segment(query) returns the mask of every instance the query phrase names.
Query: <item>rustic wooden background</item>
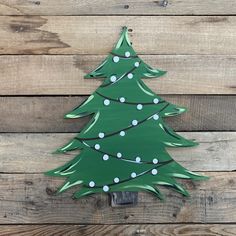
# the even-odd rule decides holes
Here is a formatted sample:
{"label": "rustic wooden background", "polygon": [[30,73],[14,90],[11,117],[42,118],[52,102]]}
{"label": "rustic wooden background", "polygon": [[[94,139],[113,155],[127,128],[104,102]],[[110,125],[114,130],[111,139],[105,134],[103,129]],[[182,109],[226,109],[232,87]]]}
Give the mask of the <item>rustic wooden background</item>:
{"label": "rustic wooden background", "polygon": [[[131,1],[125,0],[0,0],[0,167],[0,235],[15,235],[19,236],[40,235],[50,236],[103,235],[236,235],[236,118],[235,114],[236,108],[236,2],[231,0],[175,0],[164,1],[142,0]],[[123,25],[128,25],[131,38],[138,53],[151,65],[169,71],[166,77],[146,82],[156,92],[173,103],[189,107],[189,112],[179,117],[168,119],[168,123],[178,131],[190,138],[195,138],[202,144],[196,148],[170,151],[174,158],[188,168],[211,176],[210,181],[194,182],[183,181],[191,194],[191,198],[185,198],[164,188],[167,198],[163,204],[153,196],[143,193],[139,193],[139,202],[136,207],[122,208],[110,208],[106,195],[100,194],[75,201],[70,198],[73,190],[58,196],[54,196],[55,189],[63,180],[45,177],[42,172],[58,166],[72,158],[71,155],[54,156],[49,153],[69,139],[87,122],[87,118],[76,121],[63,120],[63,114],[81,102],[100,84],[99,80],[84,80],[82,76],[96,66],[111,49],[118,37]]]}

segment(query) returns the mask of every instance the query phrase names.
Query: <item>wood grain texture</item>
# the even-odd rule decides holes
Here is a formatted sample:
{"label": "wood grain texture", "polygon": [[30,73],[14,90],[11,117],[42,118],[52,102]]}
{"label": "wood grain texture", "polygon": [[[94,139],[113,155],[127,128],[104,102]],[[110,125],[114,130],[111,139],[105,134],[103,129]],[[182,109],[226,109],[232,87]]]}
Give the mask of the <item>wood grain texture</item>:
{"label": "wood grain texture", "polygon": [[164,16],[129,16],[125,17],[119,16],[30,16],[0,16],[0,54],[107,54],[117,40],[122,27],[125,25],[129,27],[130,37],[138,54],[225,54],[232,55],[236,54],[236,34],[235,30],[236,24],[236,16],[203,16],[199,17],[187,16],[183,16],[179,17],[175,16],[170,17]]}
{"label": "wood grain texture", "polygon": [[119,208],[113,209],[109,206],[106,194],[99,194],[76,200],[71,199],[71,196],[77,188],[71,189],[61,195],[54,196],[55,191],[58,186],[62,184],[64,179],[45,177],[41,174],[0,174],[0,193],[1,205],[0,224],[43,223],[49,224],[54,223],[99,224],[117,224],[140,223],[192,223],[236,223],[236,212],[236,172],[207,172],[202,174],[212,177],[207,181],[184,181],[183,184],[189,190],[191,197],[185,198],[169,189],[161,189],[166,196],[166,202],[161,202],[155,197],[147,193],[139,193],[139,202],[136,207],[128,208]]}
{"label": "wood grain texture", "polygon": [[[62,165],[72,159],[75,155],[75,153],[71,152],[67,154],[56,155],[50,154],[55,150],[66,143],[76,135],[75,133],[67,134],[60,133],[52,134],[0,134],[0,173],[12,173],[10,172],[19,173],[37,173],[44,172]],[[194,171],[231,171],[236,170],[236,160],[235,156],[236,150],[236,132],[180,132],[181,135],[190,139],[194,139],[198,141],[200,145],[193,148],[169,148],[168,151],[175,160],[187,168]]]}
{"label": "wood grain texture", "polygon": [[32,1],[22,0],[0,0],[0,15],[93,15],[91,14],[100,15],[155,15],[205,15],[226,15],[235,14],[236,10],[236,5],[234,1],[226,0],[207,0],[203,1],[187,0],[179,1],[173,0],[169,0],[167,5],[164,4],[162,0],[155,1],[149,0],[144,1],[140,0],[133,1],[121,0],[103,0],[87,1],[83,0],[77,1],[70,0],[66,2],[62,0],[36,0]]}
{"label": "wood grain texture", "polygon": [[[0,115],[0,131],[3,132],[78,132],[92,117],[88,117],[77,119],[63,119],[64,114],[70,111],[75,107],[76,107],[86,98],[77,96],[69,97],[49,97],[0,97]],[[167,95],[162,97],[168,101],[181,106],[187,107],[189,111],[179,116],[165,119],[169,125],[177,131],[210,131],[235,131],[236,129],[235,117],[236,101],[236,96],[198,96],[194,95],[188,96]]]}
{"label": "wood grain texture", "polygon": [[[0,132],[26,132],[24,133],[0,133],[0,236],[13,235],[21,236],[40,235],[51,236],[97,235],[138,235],[142,236],[167,235],[199,235],[203,236],[218,235],[236,235],[236,159],[236,132],[221,132],[224,131],[236,131],[235,115],[236,103],[235,89],[236,57],[236,2],[228,0],[207,0],[203,1],[189,0],[144,0],[129,1],[123,0],[66,1],[60,0],[0,0]],[[131,39],[138,54],[151,66],[170,71],[167,75],[159,80],[147,80],[147,85],[170,102],[188,107],[191,111],[176,118],[172,118],[167,121],[176,131],[193,131],[180,133],[190,139],[197,139],[201,145],[195,148],[175,149],[168,150],[174,159],[190,170],[199,171],[211,177],[209,181],[196,182],[188,181],[180,181],[186,186],[192,197],[186,198],[167,189],[161,189],[167,196],[166,202],[162,203],[151,195],[146,193],[139,193],[139,202],[135,207],[111,209],[107,196],[102,193],[78,200],[70,199],[76,187],[61,195],[55,196],[56,188],[62,183],[64,179],[45,177],[42,172],[59,166],[70,160],[75,155],[52,155],[51,152],[77,134],[57,132],[78,132],[90,118],[74,120],[64,120],[62,115],[78,105],[101,84],[101,80],[84,80],[83,76],[97,66],[109,52],[118,38],[123,25],[128,26]],[[194,131],[222,131],[220,132],[192,132]],[[26,133],[28,132],[47,132],[45,133]]]}
{"label": "wood grain texture", "polygon": [[[106,56],[104,55],[99,56],[73,55],[23,55],[19,56],[11,55],[0,56],[0,95],[69,95],[73,94],[86,95],[90,94],[101,84],[101,80],[97,79],[83,79],[84,75],[94,69],[103,61]],[[236,70],[236,56],[212,55],[206,55],[202,56],[196,55],[142,55],[141,58],[154,68],[158,68],[169,71],[166,75],[158,79],[144,80],[147,85],[154,91],[159,94],[236,94],[236,82],[235,78]]]}
{"label": "wood grain texture", "polygon": [[208,236],[222,235],[227,236],[236,236],[236,224],[152,224],[154,225],[146,224],[141,224],[139,225],[131,224],[128,225],[26,225],[0,226],[0,236],[63,236],[126,236],[168,236],[191,236],[195,235]]}

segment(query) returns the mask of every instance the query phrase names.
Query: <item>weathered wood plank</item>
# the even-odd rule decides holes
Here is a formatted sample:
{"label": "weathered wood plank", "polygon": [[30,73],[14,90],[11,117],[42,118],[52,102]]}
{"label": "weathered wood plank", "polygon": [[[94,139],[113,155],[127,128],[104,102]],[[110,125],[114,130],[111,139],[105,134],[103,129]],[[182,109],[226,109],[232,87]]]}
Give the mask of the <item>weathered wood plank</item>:
{"label": "weathered wood plank", "polygon": [[[19,173],[23,172],[30,173],[35,173],[44,172],[50,169],[53,169],[64,164],[74,157],[74,153],[58,155],[50,154],[59,147],[63,145],[76,135],[75,133],[67,134],[58,133],[56,134],[6,134],[0,134],[0,173],[11,173],[9,172]],[[188,138],[197,140],[200,144],[199,146],[194,148],[168,149],[173,158],[185,167],[194,171],[229,171],[236,170],[236,160],[235,156],[236,150],[236,132],[180,132],[181,135]]]}
{"label": "weathered wood plank", "polygon": [[[69,94],[87,95],[91,93],[101,84],[101,80],[95,79],[84,80],[83,76],[97,67],[104,59],[105,55],[98,56],[74,55],[28,55],[18,56],[13,55],[9,56],[0,56],[0,81],[1,85],[0,90],[0,95],[64,95]],[[159,94],[236,94],[236,83],[235,79],[236,69],[236,56],[212,55],[199,56],[197,55],[143,55],[142,58],[150,65],[156,68],[160,68],[169,71],[165,76],[157,80],[144,80],[147,85]]]}
{"label": "weathered wood plank", "polygon": [[116,224],[139,223],[185,223],[189,222],[200,223],[236,223],[236,212],[236,172],[206,172],[205,174],[211,177],[209,181],[190,182],[185,180],[184,184],[191,194],[191,198],[185,198],[178,194],[165,188],[163,191],[167,196],[165,203],[161,202],[150,194],[144,193],[139,193],[139,202],[137,206],[132,208],[119,208],[113,209],[109,206],[107,196],[103,194],[99,194],[78,200],[71,199],[72,193],[77,189],[76,187],[61,195],[54,196],[54,192],[57,186],[61,184],[63,180],[54,178],[45,177],[40,174],[1,174],[0,179],[0,192],[1,206],[0,223],[5,224],[36,223],[40,224],[47,223],[74,223],[83,224],[87,223],[98,224]]}
{"label": "weathered wood plank", "polygon": [[[91,117],[82,118],[77,120],[69,119],[63,119],[63,115],[67,112],[71,111],[74,107],[78,106],[86,97],[73,96],[75,97],[0,97],[0,131],[3,132],[78,132],[88,121]],[[189,111],[177,117],[172,117],[165,120],[177,131],[198,131],[203,130],[207,131],[211,130],[216,131],[232,131],[236,130],[235,116],[236,102],[236,96],[195,96],[197,95],[189,96],[166,95],[168,96],[161,96],[168,101],[178,105],[187,107]]]}
{"label": "weathered wood plank", "polygon": [[116,16],[113,17],[107,16],[46,16],[42,17],[38,16],[0,16],[0,33],[1,37],[0,44],[0,54],[107,54],[117,40],[122,27],[126,24],[129,28],[131,38],[135,43],[135,47],[138,54],[227,54],[231,55],[236,54],[236,16],[210,16],[193,17],[183,16],[179,17],[175,16],[171,17],[159,16],[126,16],[128,17]]}
{"label": "weathered wood plank", "polygon": [[199,15],[197,14],[206,15],[226,15],[235,14],[236,10],[236,5],[234,1],[226,0],[219,0],[215,1],[211,0],[200,1],[190,0],[177,1],[171,0],[166,1],[166,5],[163,0],[156,1],[148,0],[144,1],[140,0],[132,1],[123,0],[119,1],[115,0],[77,1],[49,0],[51,1],[44,0],[36,1],[19,0],[17,1],[0,0],[0,15],[93,15],[91,14],[100,15],[113,15],[117,14],[122,15]]}
{"label": "weathered wood plank", "polygon": [[129,236],[133,235],[148,236],[177,236],[181,235],[188,236],[192,236],[193,234],[202,236],[219,235],[236,236],[236,224],[156,224],[154,225],[146,224],[134,225],[130,224],[128,225],[26,225],[0,226],[0,236],[30,236],[34,235],[61,236],[103,236],[107,235],[112,236]]}

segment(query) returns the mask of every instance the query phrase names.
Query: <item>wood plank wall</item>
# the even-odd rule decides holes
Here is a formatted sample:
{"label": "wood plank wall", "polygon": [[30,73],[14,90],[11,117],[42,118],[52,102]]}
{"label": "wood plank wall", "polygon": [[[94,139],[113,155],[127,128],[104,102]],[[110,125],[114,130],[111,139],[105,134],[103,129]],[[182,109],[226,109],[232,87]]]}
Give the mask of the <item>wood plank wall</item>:
{"label": "wood plank wall", "polygon": [[[235,114],[236,106],[236,2],[231,0],[207,0],[203,1],[191,0],[160,0],[156,1],[100,0],[89,1],[83,0],[31,0],[0,0],[0,164],[0,235],[16,236],[43,235],[51,236],[76,235],[152,235],[236,235],[236,118]],[[173,192],[163,189],[167,197],[164,203],[145,193],[139,193],[139,202],[136,207],[112,209],[109,205],[107,196],[100,194],[76,201],[71,199],[72,190],[58,196],[53,195],[57,186],[61,183],[61,179],[46,177],[41,173],[68,161],[73,155],[52,156],[51,152],[76,134],[89,119],[82,119],[78,122],[63,120],[63,114],[82,102],[101,82],[100,80],[84,80],[82,76],[98,64],[111,49],[118,37],[123,25],[128,26],[131,39],[136,50],[145,61],[151,65],[169,71],[166,76],[157,80],[145,81],[153,90],[171,102],[189,107],[189,112],[177,118],[171,118],[167,121],[173,128],[187,137],[197,139],[201,144],[198,148],[171,150],[172,156],[183,165],[192,170],[202,172],[212,178],[208,181],[196,182],[183,181],[191,194],[191,198],[185,198]]]}

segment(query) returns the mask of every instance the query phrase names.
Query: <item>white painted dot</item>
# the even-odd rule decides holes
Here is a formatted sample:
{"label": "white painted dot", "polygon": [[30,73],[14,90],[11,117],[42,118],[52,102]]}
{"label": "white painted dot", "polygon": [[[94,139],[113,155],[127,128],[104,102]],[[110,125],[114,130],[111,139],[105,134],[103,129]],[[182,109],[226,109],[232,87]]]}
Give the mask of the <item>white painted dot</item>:
{"label": "white painted dot", "polygon": [[114,56],[113,59],[113,60],[115,63],[119,62],[119,57],[118,56]]}
{"label": "white painted dot", "polygon": [[120,136],[125,136],[125,131],[120,131]]}
{"label": "white painted dot", "polygon": [[159,117],[156,113],[154,116],[153,114],[153,119],[156,120],[160,119],[159,118]]}
{"label": "white painted dot", "polygon": [[138,110],[142,110],[143,106],[142,104],[138,104],[137,107]]}
{"label": "white painted dot", "polygon": [[137,120],[133,120],[132,123],[133,126],[135,126],[139,123],[138,122]]}
{"label": "white painted dot", "polygon": [[135,172],[132,172],[131,175],[132,178],[135,178],[137,176]]}
{"label": "white painted dot", "polygon": [[120,99],[120,102],[124,103],[125,102],[125,98],[124,97],[120,97],[119,101]]}
{"label": "white painted dot", "polygon": [[98,136],[100,137],[98,138],[104,138],[105,134],[101,132],[100,132]]}
{"label": "white painted dot", "polygon": [[106,154],[103,155],[103,160],[106,161],[109,159],[109,156]]}
{"label": "white painted dot", "polygon": [[139,67],[139,62],[135,62],[134,65],[135,67]]}
{"label": "white painted dot", "polygon": [[142,160],[141,159],[140,157],[136,157],[135,161],[138,163]]}
{"label": "white painted dot", "polygon": [[95,186],[95,182],[94,181],[90,181],[89,184],[90,187],[94,187]]}
{"label": "white painted dot", "polygon": [[133,74],[131,73],[130,73],[126,76],[130,79],[134,78],[133,77]]}
{"label": "white painted dot", "polygon": [[125,57],[130,57],[130,52],[128,51],[126,52],[125,53]]}
{"label": "white painted dot", "polygon": [[95,144],[95,149],[98,150],[100,149],[100,145],[99,144]]}
{"label": "white painted dot", "polygon": [[159,100],[158,98],[154,98],[153,101],[154,104],[158,104]]}
{"label": "white painted dot", "polygon": [[106,184],[104,187],[103,185],[103,190],[104,192],[108,192],[109,190],[109,188]]}
{"label": "white painted dot", "polygon": [[114,180],[115,183],[118,183],[120,181],[118,177],[115,177]]}
{"label": "white painted dot", "polygon": [[118,159],[119,158],[123,157],[122,156],[122,155],[119,151],[117,154]]}
{"label": "white painted dot", "polygon": [[117,78],[115,75],[114,75],[110,77],[110,81],[113,82],[115,82]]}
{"label": "white painted dot", "polygon": [[154,158],[153,160],[153,164],[157,164],[158,163],[158,159]]}
{"label": "white painted dot", "polygon": [[107,106],[110,104],[110,100],[106,99],[104,101],[104,105]]}
{"label": "white painted dot", "polygon": [[156,175],[158,173],[157,169],[152,169],[151,173],[154,175]]}

